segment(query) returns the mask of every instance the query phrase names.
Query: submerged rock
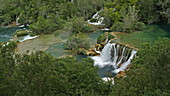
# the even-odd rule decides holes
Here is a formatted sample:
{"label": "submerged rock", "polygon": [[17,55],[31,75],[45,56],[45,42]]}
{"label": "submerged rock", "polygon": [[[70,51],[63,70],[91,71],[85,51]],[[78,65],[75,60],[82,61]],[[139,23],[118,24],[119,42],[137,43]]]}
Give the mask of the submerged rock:
{"label": "submerged rock", "polygon": [[126,75],[124,71],[120,71],[116,76],[116,78],[121,78],[126,76]]}

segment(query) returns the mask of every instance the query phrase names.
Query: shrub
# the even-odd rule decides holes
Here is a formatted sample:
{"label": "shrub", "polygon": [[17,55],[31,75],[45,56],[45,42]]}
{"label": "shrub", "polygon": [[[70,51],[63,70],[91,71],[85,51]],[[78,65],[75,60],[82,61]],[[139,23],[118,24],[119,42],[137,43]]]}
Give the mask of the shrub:
{"label": "shrub", "polygon": [[25,36],[27,35],[31,32],[28,30],[17,30],[14,35],[18,36],[16,37]]}
{"label": "shrub", "polygon": [[123,31],[123,23],[121,22],[118,22],[114,23],[110,29],[112,31],[124,32]]}
{"label": "shrub", "polygon": [[39,18],[38,16],[38,21],[34,23],[29,26],[30,30],[33,30],[31,31],[35,34],[39,34],[44,33],[46,34],[49,33],[53,31],[57,28],[57,24],[56,24],[49,19],[46,19],[40,16]]}
{"label": "shrub", "polygon": [[137,30],[142,30],[146,28],[145,24],[142,22],[135,22],[133,26],[134,29]]}
{"label": "shrub", "polygon": [[85,26],[82,28],[82,32],[92,32],[96,30],[92,27],[90,26]]}
{"label": "shrub", "polygon": [[86,49],[90,48],[90,44],[89,41],[86,40],[86,35],[82,34],[77,34],[75,37],[75,35],[70,37],[70,39],[69,37],[66,43],[66,48],[68,48],[70,50],[77,51],[79,53],[78,51],[80,51],[77,49],[82,48]]}
{"label": "shrub", "polygon": [[81,32],[84,26],[84,18],[82,17],[77,17],[79,18],[75,18],[73,21],[72,26],[72,32],[77,33]]}
{"label": "shrub", "polygon": [[90,22],[97,22],[99,20],[97,19],[92,18],[91,17]]}
{"label": "shrub", "polygon": [[107,32],[103,34],[102,34],[98,37],[97,42],[98,44],[102,44],[101,43],[106,41],[106,39],[109,40],[115,38],[115,36],[111,35],[111,34]]}

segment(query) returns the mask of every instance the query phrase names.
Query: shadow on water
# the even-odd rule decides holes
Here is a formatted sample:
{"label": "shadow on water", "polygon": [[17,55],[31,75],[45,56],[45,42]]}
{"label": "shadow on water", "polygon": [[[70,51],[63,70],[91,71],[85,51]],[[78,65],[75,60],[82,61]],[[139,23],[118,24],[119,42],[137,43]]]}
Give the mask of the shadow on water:
{"label": "shadow on water", "polygon": [[154,24],[156,25],[160,28],[166,32],[167,32],[167,35],[164,37],[170,38],[170,24],[164,23],[158,23]]}

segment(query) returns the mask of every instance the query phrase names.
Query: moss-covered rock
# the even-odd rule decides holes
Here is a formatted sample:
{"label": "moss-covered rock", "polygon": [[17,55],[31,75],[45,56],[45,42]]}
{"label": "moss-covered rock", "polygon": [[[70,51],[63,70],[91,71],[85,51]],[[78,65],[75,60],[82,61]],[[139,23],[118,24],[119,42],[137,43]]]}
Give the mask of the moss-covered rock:
{"label": "moss-covered rock", "polygon": [[76,51],[78,51],[78,53],[83,55],[87,55],[86,51],[87,50],[83,48],[80,48]]}
{"label": "moss-covered rock", "polygon": [[17,30],[14,35],[18,36],[16,37],[24,36],[29,35],[27,34],[32,33],[28,30],[23,30],[19,29],[21,30]]}
{"label": "moss-covered rock", "polygon": [[108,32],[104,32],[106,33],[100,35],[97,41],[98,44],[101,44],[102,42],[106,42],[105,43],[109,40],[115,38],[115,36]]}

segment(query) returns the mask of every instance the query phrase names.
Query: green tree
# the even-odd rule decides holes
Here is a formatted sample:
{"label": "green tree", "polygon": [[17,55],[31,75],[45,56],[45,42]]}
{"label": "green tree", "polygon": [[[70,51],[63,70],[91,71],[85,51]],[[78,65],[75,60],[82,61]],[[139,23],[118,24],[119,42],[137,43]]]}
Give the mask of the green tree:
{"label": "green tree", "polygon": [[74,58],[69,57],[63,58],[55,58],[52,56],[44,52],[40,51],[34,53],[19,55],[21,54],[14,54],[14,50],[17,44],[13,42],[8,45],[4,47],[0,46],[0,95],[3,96],[13,96],[11,95],[18,96],[51,96],[55,95],[60,96],[72,95],[73,96],[89,94],[95,94],[104,95],[109,93],[111,88],[109,83],[104,83],[101,79],[97,73],[98,69],[97,67],[94,67],[93,62],[90,58],[84,59],[83,60],[79,62]]}
{"label": "green tree", "polygon": [[136,6],[134,7],[138,8],[138,4],[137,6],[138,0],[115,0],[113,1],[107,1],[104,6],[104,10],[103,14],[105,18],[105,22],[107,26],[111,26],[112,24],[117,22],[121,20],[122,16],[121,14],[121,10],[125,8],[127,6]]}
{"label": "green tree", "polygon": [[146,23],[151,24],[151,23],[159,21],[158,17],[159,18],[158,10],[156,9],[156,5],[155,4],[157,0],[139,0],[140,10],[139,14],[141,18],[142,21]]}
{"label": "green tree", "polygon": [[128,72],[127,70],[127,77],[116,79],[116,83],[114,87],[113,86],[113,91],[110,95],[110,96],[114,95],[125,96],[125,95],[130,96],[169,96],[170,94],[169,89],[170,91],[170,87],[168,85],[170,82],[168,79],[169,77],[170,79],[170,72],[169,68],[170,60],[169,62],[170,56],[170,44],[170,39],[166,38],[162,38],[152,43],[154,44],[145,44],[142,49],[138,51],[138,55],[136,59],[133,61],[132,66]]}
{"label": "green tree", "polygon": [[85,21],[83,17],[78,17],[74,19],[73,18],[72,27],[72,31],[73,33],[77,33],[81,32],[84,27],[84,25]]}
{"label": "green tree", "polygon": [[38,21],[30,25],[30,29],[32,30],[34,34],[47,33],[49,33],[53,31],[57,28],[56,26],[58,25],[56,24],[55,23],[50,21],[50,19],[46,19],[40,16],[39,18],[38,16]]}
{"label": "green tree", "polygon": [[76,52],[77,50],[78,52],[80,48],[87,49],[90,47],[90,44],[88,40],[86,39],[88,38],[85,34],[81,33],[79,34],[73,35],[72,37],[68,38],[66,45],[66,47],[70,50],[72,50]]}
{"label": "green tree", "polygon": [[138,16],[138,12],[140,11],[136,10],[135,6],[128,6],[128,7],[122,10],[121,12],[122,18],[123,16],[122,22],[123,20],[123,28],[125,32],[129,32],[133,30],[134,30],[133,25],[137,22],[138,22],[139,17]]}

